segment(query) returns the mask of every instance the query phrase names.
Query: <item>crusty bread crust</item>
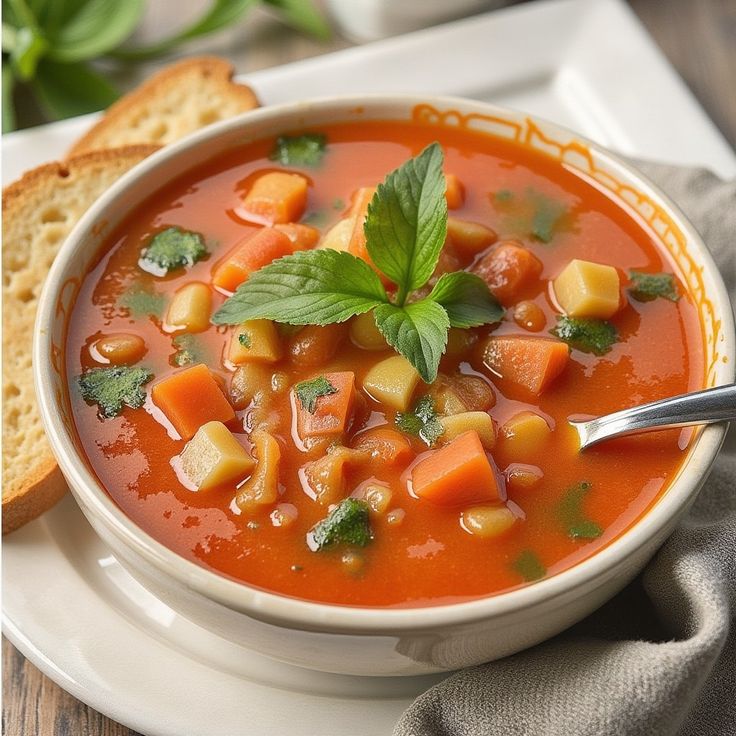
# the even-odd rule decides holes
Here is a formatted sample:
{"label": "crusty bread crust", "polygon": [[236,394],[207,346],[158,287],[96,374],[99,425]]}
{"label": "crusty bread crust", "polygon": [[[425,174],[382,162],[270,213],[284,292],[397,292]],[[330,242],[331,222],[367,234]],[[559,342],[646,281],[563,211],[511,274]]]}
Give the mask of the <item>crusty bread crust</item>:
{"label": "crusty bread crust", "polygon": [[63,163],[55,162],[34,169],[4,190],[2,203],[3,263],[3,463],[2,532],[6,533],[21,526],[52,506],[65,493],[66,485],[45,437],[35,399],[31,363],[31,350],[37,302],[45,276],[60,246],[78,219],[101,194],[126,171],[156,150],[158,146],[138,145],[80,155]]}
{"label": "crusty bread crust", "polygon": [[259,103],[253,91],[245,85],[232,82],[234,68],[228,61],[215,57],[193,57],[171,65],[162,70],[111,106],[100,121],[71,148],[68,155],[77,155],[83,152],[136,143],[166,144],[207,125],[258,107]]}

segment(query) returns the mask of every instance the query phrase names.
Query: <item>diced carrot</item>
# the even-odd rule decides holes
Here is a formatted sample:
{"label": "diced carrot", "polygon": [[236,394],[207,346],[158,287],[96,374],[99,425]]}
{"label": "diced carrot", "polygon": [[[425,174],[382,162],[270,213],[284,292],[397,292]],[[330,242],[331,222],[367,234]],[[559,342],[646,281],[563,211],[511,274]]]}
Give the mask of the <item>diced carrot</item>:
{"label": "diced carrot", "polygon": [[268,172],[256,178],[243,201],[243,209],[256,222],[269,225],[294,222],[300,219],[306,207],[308,186],[308,180],[302,175],[285,172]]}
{"label": "diced carrot", "polygon": [[463,184],[455,174],[445,174],[446,184],[446,196],[447,204],[449,209],[458,209],[463,206],[465,197],[465,192]]}
{"label": "diced carrot", "polygon": [[504,491],[500,474],[486,454],[478,434],[474,429],[460,435],[442,448],[435,450],[412,469],[412,488],[415,495],[438,505],[451,506],[468,506],[483,502],[488,503],[501,503],[504,499]]}
{"label": "diced carrot", "polygon": [[364,231],[364,224],[368,207],[376,191],[376,187],[362,187],[354,194],[353,201],[350,212],[351,216],[355,218],[353,229],[348,250],[352,254],[364,260],[370,264],[372,263],[366,247],[366,239]]}
{"label": "diced carrot", "polygon": [[447,226],[447,236],[455,252],[466,258],[473,258],[497,240],[497,235],[492,229],[479,223],[463,220],[453,217],[448,217]]}
{"label": "diced carrot", "polygon": [[407,464],[412,455],[411,443],[401,432],[386,426],[380,426],[362,432],[355,438],[354,449],[370,453],[371,462],[378,460],[380,464],[392,466]]}
{"label": "diced carrot", "polygon": [[174,374],[155,384],[151,391],[151,397],[154,403],[164,414],[184,440],[190,440],[200,427],[211,421],[229,422],[235,418],[234,410],[227,400],[218,382],[205,364],[197,364]]}
{"label": "diced carrot", "polygon": [[340,435],[346,431],[351,418],[354,401],[355,388],[354,383],[354,372],[345,371],[322,374],[325,378],[334,388],[336,392],[317,397],[313,414],[307,411],[297,394],[293,398],[296,414],[297,433],[301,439],[313,436],[323,436]]}
{"label": "diced carrot", "polygon": [[284,224],[276,224],[274,228],[284,233],[292,241],[293,251],[311,249],[316,245],[320,238],[320,231],[316,228],[300,223],[288,223]]}
{"label": "diced carrot", "polygon": [[293,244],[289,237],[281,231],[274,228],[264,227],[242,239],[214,268],[212,280],[215,286],[227,291],[232,292],[254,272],[278,258],[293,253],[295,249]]}
{"label": "diced carrot", "polygon": [[566,343],[550,338],[522,335],[490,336],[480,347],[483,364],[495,375],[523,387],[534,394],[538,395],[547,388],[554,379],[561,374],[567,364],[569,356],[569,349]]}
{"label": "diced carrot", "polygon": [[479,261],[472,270],[486,281],[490,290],[502,304],[506,305],[512,303],[517,299],[519,292],[540,276],[542,269],[542,263],[533,253],[518,243],[511,241],[506,241],[501,243]]}

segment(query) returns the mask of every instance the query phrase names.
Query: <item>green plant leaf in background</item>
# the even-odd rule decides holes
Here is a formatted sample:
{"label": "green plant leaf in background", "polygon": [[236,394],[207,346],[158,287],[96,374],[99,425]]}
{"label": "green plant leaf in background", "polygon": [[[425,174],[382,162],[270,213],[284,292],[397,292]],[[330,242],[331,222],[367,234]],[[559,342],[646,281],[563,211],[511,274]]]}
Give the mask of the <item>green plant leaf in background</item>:
{"label": "green plant leaf in background", "polygon": [[331,36],[331,29],[326,21],[310,0],[264,0],[265,4],[278,10],[283,21],[295,29],[322,41],[328,40]]}
{"label": "green plant leaf in background", "polygon": [[128,61],[138,61],[153,58],[169,52],[177,46],[186,41],[209,34],[227,27],[238,21],[249,8],[257,3],[257,0],[215,0],[210,8],[192,24],[170,36],[147,46],[118,49],[112,56],[118,59]]}
{"label": "green plant leaf in background", "polygon": [[15,81],[12,69],[9,65],[4,64],[2,68],[2,132],[4,133],[13,130],[16,124],[14,111],[13,98],[13,93],[15,85]]}
{"label": "green plant leaf in background", "polygon": [[39,103],[49,117],[59,119],[84,114],[102,109],[113,103],[118,97],[117,91],[106,79],[83,63],[73,64],[56,64],[42,59],[35,77],[31,83]]}
{"label": "green plant leaf in background", "polygon": [[144,0],[90,0],[79,7],[78,11],[50,38],[50,47],[47,55],[50,60],[68,63],[89,60],[100,56],[114,49],[130,36],[138,24],[145,8]]}

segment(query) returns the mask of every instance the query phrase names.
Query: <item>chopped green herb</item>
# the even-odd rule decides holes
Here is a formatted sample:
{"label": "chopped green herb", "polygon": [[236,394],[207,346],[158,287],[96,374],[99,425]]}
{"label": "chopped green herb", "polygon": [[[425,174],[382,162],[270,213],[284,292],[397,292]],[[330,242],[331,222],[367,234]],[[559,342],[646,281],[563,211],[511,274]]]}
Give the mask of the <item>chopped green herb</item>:
{"label": "chopped green herb", "polygon": [[345,209],[346,205],[345,201],[341,198],[337,198],[333,200],[333,202],[332,206],[334,210],[341,211]]}
{"label": "chopped green herb", "polygon": [[619,337],[615,326],[606,321],[594,319],[572,318],[567,316],[559,316],[557,326],[550,332],[574,348],[600,356],[609,352]]}
{"label": "chopped green herb", "polygon": [[546,575],[546,569],[534,552],[530,550],[524,550],[513,563],[513,568],[523,577],[525,581],[531,582],[540,579]]}
{"label": "chopped green herb", "polygon": [[119,305],[129,310],[130,316],[135,318],[152,317],[161,317],[166,303],[166,297],[162,294],[145,290],[136,285],[121,295],[118,300]]}
{"label": "chopped green herb", "polygon": [[269,158],[285,166],[305,166],[314,167],[320,164],[325,153],[326,145],[326,135],[310,133],[298,136],[282,136],[278,138]]}
{"label": "chopped green herb", "polygon": [[238,336],[238,341],[240,345],[247,349],[249,349],[252,343],[250,335],[241,332]]}
{"label": "chopped green herb", "polygon": [[311,550],[316,552],[340,544],[344,544],[364,547],[372,540],[373,536],[369,521],[369,507],[365,501],[352,498],[347,498],[340,502],[329,514],[326,518],[316,524],[307,535],[307,543]]}
{"label": "chopped green herb", "polygon": [[582,506],[585,497],[592,487],[591,482],[583,481],[568,489],[558,507],[559,517],[566,529],[568,535],[574,539],[593,539],[599,537],[603,532],[602,528],[595,522],[586,518],[583,512]]}
{"label": "chopped green herb", "polygon": [[294,390],[304,409],[311,414],[315,412],[318,398],[324,396],[337,393],[337,390],[323,375],[313,379],[301,382],[296,384]]}
{"label": "chopped green herb", "polygon": [[235,325],[251,319],[267,319],[301,325],[326,325],[345,321],[351,317],[374,310],[376,325],[388,343],[414,366],[424,381],[430,383],[435,380],[450,326],[467,327],[499,321],[501,310],[481,279],[463,272],[443,277],[428,296],[417,299],[414,292],[425,285],[435,270],[446,236],[447,223],[446,182],[442,172],[443,154],[439,143],[433,143],[387,176],[370,203],[365,223],[366,247],[374,266],[397,285],[395,295],[390,298],[377,273],[366,261],[345,252],[328,249],[301,251],[279,259],[252,274],[213,316],[213,323]]}
{"label": "chopped green herb", "polygon": [[144,270],[156,276],[163,276],[172,270],[192,265],[208,254],[202,238],[200,234],[175,227],[170,227],[156,234],[142,251],[139,266]]}
{"label": "chopped green herb", "polygon": [[171,357],[171,361],[174,365],[179,366],[208,362],[208,356],[200,340],[194,335],[187,333],[173,337],[172,344],[177,350]]}
{"label": "chopped green herb", "polygon": [[502,189],[495,192],[494,197],[496,201],[501,202],[507,202],[514,198],[514,194],[511,190],[507,189]]}
{"label": "chopped green herb", "polygon": [[111,418],[119,415],[122,411],[124,405],[134,409],[142,406],[146,398],[146,392],[142,386],[152,378],[152,373],[141,367],[117,366],[106,368],[93,368],[86,371],[78,378],[78,384],[83,398],[90,403],[97,403],[101,415],[106,418]]}
{"label": "chopped green herb", "polygon": [[560,220],[566,212],[565,205],[533,189],[529,189],[527,195],[534,208],[534,212],[531,231],[533,236],[545,243],[549,243],[554,235],[557,226]]}
{"label": "chopped green herb", "polygon": [[418,400],[411,413],[405,413],[397,412],[395,420],[397,427],[405,433],[418,437],[430,447],[434,445],[443,433],[444,429],[436,414],[433,398],[426,394]]}
{"label": "chopped green herb", "polygon": [[640,272],[632,270],[629,274],[632,284],[629,291],[633,298],[639,301],[644,302],[653,300],[658,297],[667,298],[675,303],[679,298],[673,274],[661,273],[652,274]]}

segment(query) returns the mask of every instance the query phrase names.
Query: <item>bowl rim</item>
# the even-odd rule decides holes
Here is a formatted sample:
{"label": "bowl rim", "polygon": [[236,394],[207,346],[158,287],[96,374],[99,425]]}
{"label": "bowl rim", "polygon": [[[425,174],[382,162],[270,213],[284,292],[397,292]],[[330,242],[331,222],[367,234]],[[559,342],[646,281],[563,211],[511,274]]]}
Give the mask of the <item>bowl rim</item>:
{"label": "bowl rim", "polygon": [[[548,578],[512,590],[470,600],[437,605],[380,608],[321,603],[271,592],[227,577],[180,556],[136,525],[111,498],[67,434],[52,386],[52,369],[48,358],[52,343],[51,330],[42,327],[52,323],[65,272],[80,246],[116,199],[155,170],[199,145],[232,130],[247,130],[252,124],[274,121],[274,131],[294,129],[295,125],[280,121],[293,115],[332,110],[346,120],[351,110],[385,106],[396,107],[396,121],[405,119],[398,113],[425,103],[441,109],[462,109],[510,118],[521,117],[540,123],[544,128],[584,143],[596,159],[637,185],[638,189],[662,205],[689,245],[697,250],[716,288],[708,295],[719,309],[724,338],[723,350],[733,375],[736,352],[733,315],[724,282],[706,246],[696,229],[670,198],[637,169],[593,141],[541,117],[484,102],[448,96],[382,94],[378,93],[318,98],[257,109],[207,127],[161,149],[137,164],[106,190],[78,222],[61,247],[47,277],[38,305],[33,347],[33,370],[37,397],[46,434],[53,451],[75,497],[86,515],[92,514],[115,537],[167,577],[209,599],[254,618],[290,628],[360,634],[409,631],[471,623],[511,613],[568,594],[573,590],[593,583],[663,533],[691,503],[705,480],[726,434],[725,425],[704,426],[673,482],[647,512],[623,533],[595,554]],[[734,380],[726,367],[725,381]]]}

